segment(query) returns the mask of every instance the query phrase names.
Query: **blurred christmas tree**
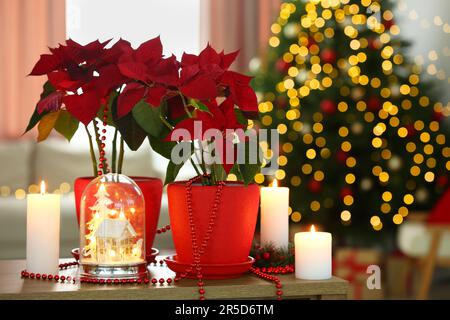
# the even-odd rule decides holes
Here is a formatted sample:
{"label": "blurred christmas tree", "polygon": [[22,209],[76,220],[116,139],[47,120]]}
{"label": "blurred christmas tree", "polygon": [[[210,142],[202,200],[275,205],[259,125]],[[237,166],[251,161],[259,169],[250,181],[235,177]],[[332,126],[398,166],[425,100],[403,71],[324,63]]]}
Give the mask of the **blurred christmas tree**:
{"label": "blurred christmas tree", "polygon": [[[450,149],[447,145],[448,134],[442,129],[442,118],[449,113],[449,108],[436,100],[430,84],[421,79],[421,67],[411,63],[404,54],[407,44],[400,39],[400,30],[393,17],[392,5],[389,1],[353,0],[313,0],[309,1],[288,1],[282,4],[278,18],[271,28],[273,34],[269,41],[270,49],[263,59],[254,80],[254,86],[260,95],[260,127],[277,128],[280,134],[280,155],[277,161],[281,168],[273,174],[290,188],[291,220],[295,222],[323,223],[327,229],[337,233],[389,229],[401,223],[412,209],[430,209],[448,184],[450,165]],[[254,179],[259,183],[267,183],[264,176],[258,174]]]}

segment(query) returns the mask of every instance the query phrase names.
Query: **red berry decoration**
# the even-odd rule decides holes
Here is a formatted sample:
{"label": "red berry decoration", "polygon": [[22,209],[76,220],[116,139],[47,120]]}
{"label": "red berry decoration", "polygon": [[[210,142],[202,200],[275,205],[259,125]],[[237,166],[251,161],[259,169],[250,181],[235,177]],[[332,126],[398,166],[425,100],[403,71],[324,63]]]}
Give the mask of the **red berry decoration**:
{"label": "red berry decoration", "polygon": [[320,56],[321,60],[325,63],[329,63],[332,64],[336,62],[337,58],[337,54],[335,50],[330,48],[326,48],[321,51]]}
{"label": "red berry decoration", "polygon": [[341,149],[336,152],[336,158],[341,164],[345,164],[347,159],[348,159],[349,155],[348,153],[343,151],[343,149],[342,151]]}
{"label": "red berry decoration", "polygon": [[395,24],[393,19],[389,20],[383,20],[383,26],[384,26],[386,30],[390,30],[391,27]]}
{"label": "red berry decoration", "polygon": [[291,64],[286,62],[281,58],[277,60],[276,65],[276,69],[280,72],[287,72]]}
{"label": "red berry decoration", "polygon": [[320,107],[321,111],[325,114],[330,115],[334,114],[337,110],[337,106],[335,102],[331,100],[327,99],[320,101]]}
{"label": "red berry decoration", "polygon": [[308,50],[312,45],[318,44],[317,43],[313,37],[309,36],[308,38],[308,42],[306,46],[307,46]]}
{"label": "red berry decoration", "polygon": [[433,115],[433,119],[436,121],[441,122],[441,121],[444,117],[443,113],[439,111],[434,111]]}
{"label": "red berry decoration", "polygon": [[262,258],[265,260],[269,260],[270,258],[270,253],[269,252],[265,252],[262,254]]}
{"label": "red berry decoration", "polygon": [[367,106],[370,111],[375,112],[379,111],[381,109],[382,105],[381,100],[376,96],[371,96],[367,101]]}
{"label": "red berry decoration", "polygon": [[413,124],[410,124],[406,126],[407,131],[407,135],[408,137],[412,137],[417,133],[416,129],[415,129]]}
{"label": "red berry decoration", "polygon": [[314,179],[311,179],[308,183],[308,190],[313,193],[317,193],[321,192],[322,188],[322,184],[321,182]]}
{"label": "red berry decoration", "polygon": [[340,193],[340,197],[343,198],[346,196],[351,195],[353,195],[353,192],[351,188],[349,187],[345,187],[341,189]]}

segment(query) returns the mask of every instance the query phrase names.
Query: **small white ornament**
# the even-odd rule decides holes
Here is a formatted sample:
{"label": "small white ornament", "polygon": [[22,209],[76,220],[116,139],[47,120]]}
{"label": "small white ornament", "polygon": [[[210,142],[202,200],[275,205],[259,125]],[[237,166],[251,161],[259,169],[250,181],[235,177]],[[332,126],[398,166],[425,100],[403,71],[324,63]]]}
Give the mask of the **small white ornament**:
{"label": "small white ornament", "polygon": [[428,198],[428,191],[422,187],[415,192],[415,197],[416,201],[420,203],[424,203]]}
{"label": "small white ornament", "polygon": [[297,23],[295,23],[291,22],[286,25],[283,30],[284,35],[288,38],[291,39],[297,36],[299,31],[299,27]]}
{"label": "small white ornament", "polygon": [[249,63],[249,70],[254,73],[256,73],[259,69],[261,66],[261,62],[260,58],[256,57],[255,57],[251,59]]}
{"label": "small white ornament", "polygon": [[398,84],[394,84],[390,86],[391,94],[392,97],[399,97],[400,93],[400,86]]}
{"label": "small white ornament", "polygon": [[391,170],[395,171],[399,170],[402,166],[402,159],[398,156],[393,156],[388,162],[388,166]]}
{"label": "small white ornament", "polygon": [[304,123],[301,131],[303,134],[307,134],[311,132],[311,125],[307,123]]}
{"label": "small white ornament", "polygon": [[356,101],[360,100],[364,95],[364,91],[363,89],[359,87],[356,87],[352,89],[351,94],[352,99]]}
{"label": "small white ornament", "polygon": [[363,191],[369,191],[372,187],[373,184],[371,179],[367,178],[363,178],[361,181],[360,186]]}
{"label": "small white ornament", "polygon": [[351,130],[353,134],[358,135],[362,133],[364,129],[364,127],[360,122],[356,122],[351,125]]}
{"label": "small white ornament", "polygon": [[308,78],[308,72],[306,70],[302,69],[303,70],[300,70],[298,74],[295,78],[298,84],[303,84]]}

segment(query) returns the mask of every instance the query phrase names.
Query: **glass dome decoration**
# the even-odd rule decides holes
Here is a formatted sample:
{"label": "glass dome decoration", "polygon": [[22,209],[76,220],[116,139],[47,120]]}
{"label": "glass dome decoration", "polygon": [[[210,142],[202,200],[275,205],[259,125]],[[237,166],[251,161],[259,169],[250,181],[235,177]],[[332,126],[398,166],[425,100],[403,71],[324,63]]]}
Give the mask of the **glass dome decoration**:
{"label": "glass dome decoration", "polygon": [[103,279],[136,279],[147,275],[145,256],[145,209],[143,193],[133,180],[123,174],[111,173],[97,177],[86,186],[81,199],[80,232],[80,277]]}

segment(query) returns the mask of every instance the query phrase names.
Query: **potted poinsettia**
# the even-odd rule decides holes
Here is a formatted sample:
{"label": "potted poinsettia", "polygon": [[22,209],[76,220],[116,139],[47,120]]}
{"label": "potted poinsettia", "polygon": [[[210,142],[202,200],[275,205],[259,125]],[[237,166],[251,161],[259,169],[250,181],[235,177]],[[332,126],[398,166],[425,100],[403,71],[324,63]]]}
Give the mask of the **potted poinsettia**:
{"label": "potted poinsettia", "polygon": [[[117,108],[120,95],[132,87],[135,80],[127,76],[129,72],[127,66],[131,60],[136,60],[147,66],[158,68],[168,62],[162,56],[162,46],[158,37],[140,45],[137,49],[133,49],[128,41],[121,39],[109,48],[105,48],[109,41],[103,42],[95,41],[83,46],[70,39],[63,45],[50,49],[50,54],[43,54],[29,75],[35,76],[46,75],[48,79],[44,85],[40,100],[37,104],[26,131],[38,126],[38,142],[46,140],[52,130],[56,130],[69,141],[80,127],[84,127],[89,145],[94,176],[77,178],[74,187],[76,200],[77,217],[80,218],[80,201],[83,191],[90,181],[97,176],[108,172],[121,173],[124,160],[124,143],[132,150],[137,150],[146,139],[147,133],[142,130],[131,115],[123,115],[127,105],[122,105],[122,109]],[[162,192],[162,181],[156,178],[146,177],[132,177],[144,193],[146,208],[146,244],[147,258],[151,255],[152,245],[156,231],[160,208]],[[111,163],[108,163],[106,153],[106,129],[114,129],[114,138],[111,144]],[[162,81],[154,81],[146,79],[146,84],[162,88],[168,84],[161,77]],[[151,101],[156,101],[151,98],[160,94],[149,94]],[[93,129],[89,129],[89,124],[93,124]],[[157,78],[156,73],[152,79]]]}
{"label": "potted poinsettia", "polygon": [[[203,276],[216,277],[236,276],[249,268],[252,262],[248,257],[256,224],[259,201],[259,187],[251,182],[260,167],[258,161],[249,162],[248,151],[238,164],[240,147],[250,144],[245,132],[248,126],[248,118],[257,113],[256,95],[249,85],[251,78],[228,69],[236,58],[237,52],[226,54],[217,52],[209,45],[198,55],[184,54],[179,65],[179,78],[163,77],[173,83],[163,89],[148,84],[148,69],[136,59],[127,64],[128,75],[136,80],[128,85],[117,101],[121,110],[121,104],[130,105],[135,104],[130,112],[141,128],[149,134],[150,143],[154,150],[169,159],[165,182],[168,186],[169,213],[176,252],[176,256],[167,260],[168,265],[176,271],[195,277],[203,265]],[[179,171],[186,161],[195,168],[198,176],[190,180],[174,182]],[[160,103],[150,101],[149,94],[157,89],[162,94]],[[238,181],[225,181],[230,173]],[[167,64],[166,72],[174,66]],[[224,267],[216,269],[219,264]]]}

